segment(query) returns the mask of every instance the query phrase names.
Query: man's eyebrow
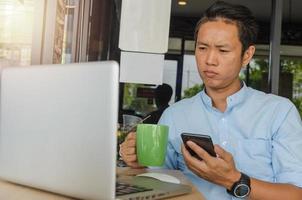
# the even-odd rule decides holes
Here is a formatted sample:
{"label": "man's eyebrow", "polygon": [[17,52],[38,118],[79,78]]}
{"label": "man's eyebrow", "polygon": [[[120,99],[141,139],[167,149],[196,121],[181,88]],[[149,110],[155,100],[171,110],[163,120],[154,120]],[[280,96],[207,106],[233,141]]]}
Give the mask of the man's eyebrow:
{"label": "man's eyebrow", "polygon": [[201,45],[210,46],[208,44],[200,41],[197,41],[196,45]]}
{"label": "man's eyebrow", "polygon": [[231,46],[228,44],[218,44],[220,45],[215,45],[215,47],[220,48],[229,48]]}
{"label": "man's eyebrow", "polygon": [[[219,44],[214,46],[217,48],[228,48],[231,46],[228,44]],[[208,46],[210,45],[204,42],[198,41],[197,40],[196,45],[201,45]]]}

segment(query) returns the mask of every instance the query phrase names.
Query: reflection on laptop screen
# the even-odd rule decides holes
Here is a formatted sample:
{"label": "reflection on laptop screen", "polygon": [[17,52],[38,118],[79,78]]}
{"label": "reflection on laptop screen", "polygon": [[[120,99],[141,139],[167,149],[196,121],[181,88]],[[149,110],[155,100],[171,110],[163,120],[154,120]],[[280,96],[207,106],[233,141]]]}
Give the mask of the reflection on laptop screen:
{"label": "reflection on laptop screen", "polygon": [[111,61],[98,62],[58,65],[50,65],[10,68],[4,69],[1,75],[1,124],[0,147],[0,177],[13,182],[39,188],[66,195],[86,199],[114,199],[115,175],[116,143],[117,113],[118,109],[118,63]]}

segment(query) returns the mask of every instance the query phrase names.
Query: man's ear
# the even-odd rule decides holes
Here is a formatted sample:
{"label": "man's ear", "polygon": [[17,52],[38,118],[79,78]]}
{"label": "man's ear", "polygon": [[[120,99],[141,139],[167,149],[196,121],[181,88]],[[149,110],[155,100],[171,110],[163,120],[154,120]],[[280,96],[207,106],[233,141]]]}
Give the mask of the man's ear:
{"label": "man's ear", "polygon": [[255,47],[256,46],[252,45],[250,46],[249,46],[247,50],[244,52],[242,62],[242,67],[243,67],[247,66],[250,61],[252,58],[255,52]]}

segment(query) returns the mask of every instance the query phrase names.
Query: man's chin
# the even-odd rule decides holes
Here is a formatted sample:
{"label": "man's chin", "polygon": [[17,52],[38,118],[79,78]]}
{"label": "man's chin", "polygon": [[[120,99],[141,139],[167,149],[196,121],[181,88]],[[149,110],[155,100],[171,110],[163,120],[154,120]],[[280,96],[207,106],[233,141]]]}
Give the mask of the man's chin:
{"label": "man's chin", "polygon": [[209,90],[217,90],[215,91],[223,89],[223,87],[220,87],[215,85],[213,86],[207,86],[206,88]]}
{"label": "man's chin", "polygon": [[206,88],[210,89],[214,89],[215,90],[223,88],[221,83],[218,81],[213,80],[205,82]]}

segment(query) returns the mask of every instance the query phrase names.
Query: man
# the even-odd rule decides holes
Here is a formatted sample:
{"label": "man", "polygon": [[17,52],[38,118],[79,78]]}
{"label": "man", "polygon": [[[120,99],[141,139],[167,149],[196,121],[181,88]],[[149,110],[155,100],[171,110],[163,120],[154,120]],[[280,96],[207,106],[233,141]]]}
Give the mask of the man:
{"label": "man", "polygon": [[151,116],[145,120],[144,123],[155,124],[157,124],[164,110],[169,107],[169,102],[172,96],[173,92],[173,90],[171,86],[167,84],[163,83],[163,84],[156,87],[155,92],[155,101],[157,108],[158,109],[148,114],[147,113],[147,117],[149,115]]}
{"label": "man", "polygon": [[[163,114],[159,123],[169,125],[169,141],[165,167],[180,170],[194,183],[207,199],[213,200],[234,199],[234,197],[265,200],[302,199],[302,126],[301,119],[294,105],[287,99],[270,94],[266,94],[248,87],[239,78],[239,71],[249,63],[255,51],[254,43],[256,39],[257,27],[255,20],[250,11],[245,7],[218,1],[208,8],[196,27],[196,45],[195,54],[199,73],[205,85],[205,89],[194,97],[180,101],[169,107]],[[212,157],[204,150],[192,142],[187,142],[188,146],[200,157],[202,161],[191,156],[182,144],[180,136],[181,132],[197,133],[210,135],[215,144],[215,151],[218,157]],[[128,165],[134,167],[139,167],[136,160],[135,149],[135,134],[131,133],[122,146],[121,154]]]}

